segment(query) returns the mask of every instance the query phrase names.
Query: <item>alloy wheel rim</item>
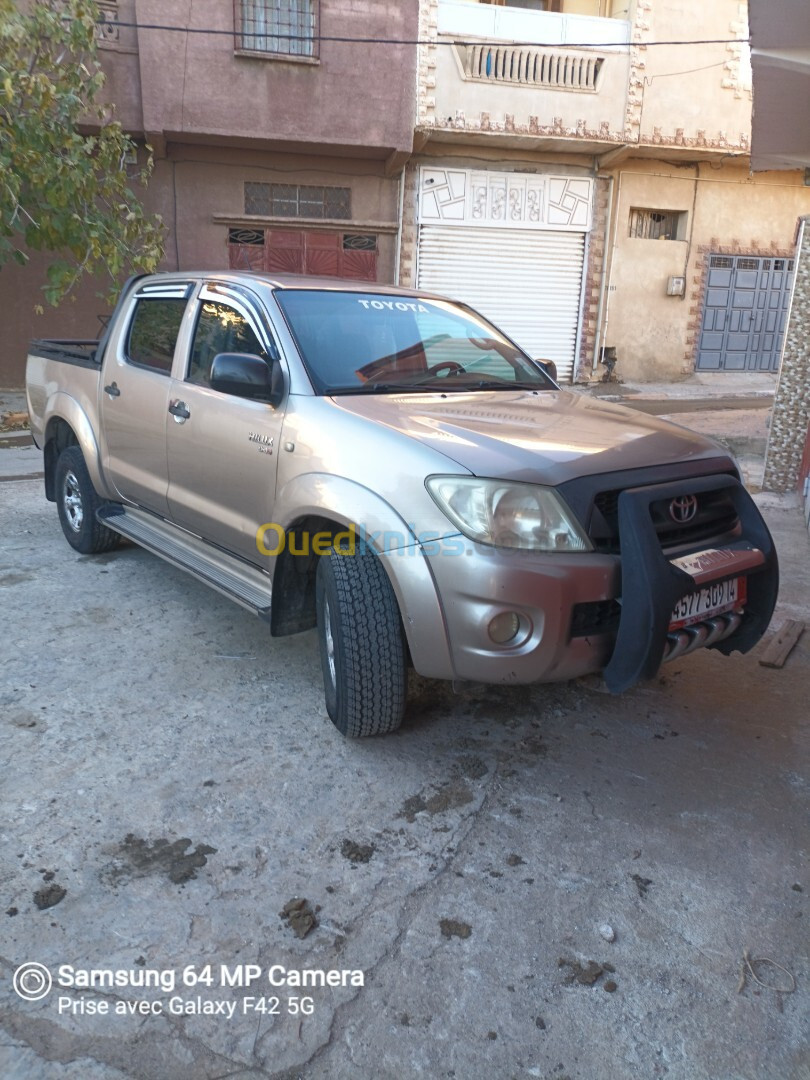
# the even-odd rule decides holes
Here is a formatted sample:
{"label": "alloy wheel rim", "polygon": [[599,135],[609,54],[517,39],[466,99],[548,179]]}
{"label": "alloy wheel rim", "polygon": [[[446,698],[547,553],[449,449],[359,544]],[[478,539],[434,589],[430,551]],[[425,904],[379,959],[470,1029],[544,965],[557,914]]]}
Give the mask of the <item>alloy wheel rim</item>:
{"label": "alloy wheel rim", "polygon": [[84,516],[80,489],[78,479],[72,471],[68,471],[65,475],[63,483],[63,496],[62,501],[66,517],[71,528],[78,533],[81,529]]}
{"label": "alloy wheel rim", "polygon": [[324,602],[324,636],[326,651],[326,656],[331,682],[333,686],[336,684],[336,671],[334,641],[331,624],[331,614],[328,601]]}

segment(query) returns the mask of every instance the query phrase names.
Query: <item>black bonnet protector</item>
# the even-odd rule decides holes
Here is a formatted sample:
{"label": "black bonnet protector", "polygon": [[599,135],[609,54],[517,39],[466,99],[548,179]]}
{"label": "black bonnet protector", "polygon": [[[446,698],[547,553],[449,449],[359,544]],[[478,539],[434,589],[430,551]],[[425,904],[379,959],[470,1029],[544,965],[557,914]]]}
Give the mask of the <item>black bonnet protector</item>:
{"label": "black bonnet protector", "polygon": [[724,475],[713,475],[650,486],[626,489],[619,495],[618,512],[622,573],[621,615],[614,651],[604,671],[605,683],[612,693],[621,693],[639,681],[653,677],[662,663],[673,609],[679,600],[699,587],[692,575],[672,563],[663,552],[654,527],[650,506],[654,501],[709,491],[728,490],[741,524],[741,537],[719,548],[728,557],[728,573],[718,572],[712,581],[740,575],[739,567],[744,568],[747,579],[747,597],[740,626],[733,634],[710,646],[727,655],[734,651],[746,653],[758,642],[767,629],[776,601],[778,589],[778,562],[772,538],[758,509],[748,493],[735,477]]}

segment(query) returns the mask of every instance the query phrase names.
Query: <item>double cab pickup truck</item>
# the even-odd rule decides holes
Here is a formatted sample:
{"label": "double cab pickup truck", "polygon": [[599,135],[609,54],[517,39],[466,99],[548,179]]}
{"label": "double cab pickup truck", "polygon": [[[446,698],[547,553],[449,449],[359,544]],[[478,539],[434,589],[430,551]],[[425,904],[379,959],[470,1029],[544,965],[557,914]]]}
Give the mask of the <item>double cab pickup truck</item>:
{"label": "double cab pickup truck", "polygon": [[275,637],[317,628],[328,715],[343,735],[362,736],[393,731],[403,720],[409,666],[426,678],[508,685],[564,680],[598,672],[617,694],[654,675],[662,663],[703,647],[725,654],[750,651],[768,627],[778,587],[777,559],[770,534],[730,455],[716,443],[685,429],[556,385],[551,365],[534,359],[472,308],[436,295],[357,282],[252,273],[206,273],[146,275],[129,280],[100,342],[35,341],[28,359],[27,391],[33,439],[44,452],[46,498],[55,502],[66,540],[79,553],[109,552],[125,536],[259,615]]}

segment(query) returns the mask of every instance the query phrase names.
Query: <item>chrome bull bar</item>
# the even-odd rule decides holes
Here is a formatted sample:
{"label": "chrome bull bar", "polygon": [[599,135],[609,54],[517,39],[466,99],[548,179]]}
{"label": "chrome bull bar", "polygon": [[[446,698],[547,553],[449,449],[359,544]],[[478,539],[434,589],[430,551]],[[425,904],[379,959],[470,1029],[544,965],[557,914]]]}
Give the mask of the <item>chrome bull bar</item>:
{"label": "chrome bull bar", "polygon": [[743,617],[740,613],[733,612],[709,618],[703,621],[668,634],[662,662],[668,662],[688,654],[700,648],[713,645],[734,633],[740,625]]}

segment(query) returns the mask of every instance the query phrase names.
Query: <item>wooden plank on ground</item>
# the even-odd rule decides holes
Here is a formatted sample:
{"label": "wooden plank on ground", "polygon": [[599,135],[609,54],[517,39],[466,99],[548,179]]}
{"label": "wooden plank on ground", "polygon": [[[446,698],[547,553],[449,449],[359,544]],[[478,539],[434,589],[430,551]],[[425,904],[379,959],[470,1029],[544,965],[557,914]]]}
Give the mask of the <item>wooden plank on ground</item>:
{"label": "wooden plank on ground", "polygon": [[805,624],[801,621],[793,620],[786,620],[776,635],[772,637],[763,655],[759,660],[760,664],[767,667],[780,668],[785,664],[788,656],[800,638],[805,628]]}

